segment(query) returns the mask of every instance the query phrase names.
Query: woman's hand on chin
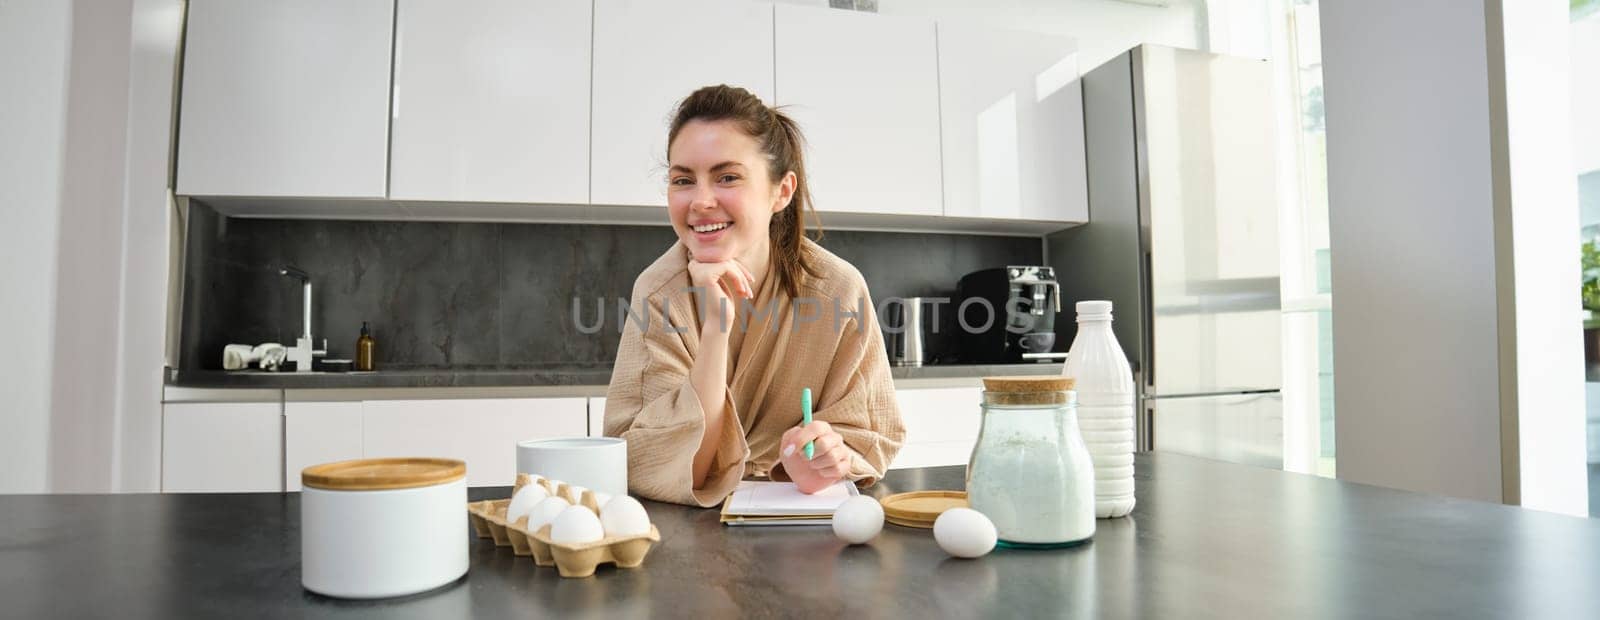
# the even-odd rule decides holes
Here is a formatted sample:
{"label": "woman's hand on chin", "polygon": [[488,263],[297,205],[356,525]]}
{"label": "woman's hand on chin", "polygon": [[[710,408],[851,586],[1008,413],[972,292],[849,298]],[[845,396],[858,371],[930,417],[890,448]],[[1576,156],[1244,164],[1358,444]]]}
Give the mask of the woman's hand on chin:
{"label": "woman's hand on chin", "polygon": [[735,310],[734,299],[752,298],[754,294],[753,284],[754,280],[749,270],[736,260],[728,260],[716,262],[703,262],[692,259],[688,263],[688,270],[692,284],[703,291],[702,296],[708,310],[706,317],[710,317],[710,310],[720,309],[722,327],[731,327]]}
{"label": "woman's hand on chin", "polygon": [[[832,430],[828,422],[814,421],[810,425],[793,428],[785,432],[780,442],[780,460],[787,474],[801,491],[808,494],[815,493],[827,488],[845,477],[849,470],[850,452],[844,444],[842,436]],[[813,457],[807,460],[803,446],[808,441],[814,441]]]}

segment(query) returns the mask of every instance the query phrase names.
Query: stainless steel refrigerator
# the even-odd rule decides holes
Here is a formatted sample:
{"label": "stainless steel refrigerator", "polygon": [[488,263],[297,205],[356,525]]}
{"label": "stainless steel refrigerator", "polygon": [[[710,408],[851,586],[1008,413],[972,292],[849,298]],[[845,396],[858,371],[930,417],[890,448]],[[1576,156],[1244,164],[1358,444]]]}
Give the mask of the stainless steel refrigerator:
{"label": "stainless steel refrigerator", "polygon": [[1167,451],[1277,468],[1283,465],[1282,363],[1277,193],[1271,73],[1267,62],[1143,44],[1082,76],[1090,210],[1088,224],[1048,236],[1045,252],[1060,281],[1064,311],[1057,321],[1062,351],[1076,334],[1071,301],[1106,298],[1114,302],[1114,331],[1134,367],[1140,393],[1137,423],[1140,450]]}

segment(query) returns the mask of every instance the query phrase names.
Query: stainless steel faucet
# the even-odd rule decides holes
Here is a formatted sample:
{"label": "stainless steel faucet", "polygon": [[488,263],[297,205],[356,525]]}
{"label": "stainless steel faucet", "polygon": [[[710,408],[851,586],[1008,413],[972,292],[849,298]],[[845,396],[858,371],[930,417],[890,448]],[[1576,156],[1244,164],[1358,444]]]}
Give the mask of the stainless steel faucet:
{"label": "stainless steel faucet", "polygon": [[312,307],[313,292],[309,274],[292,266],[285,266],[279,269],[280,275],[297,278],[302,282],[303,321],[303,331],[296,341],[296,345],[287,349],[287,359],[296,362],[296,372],[308,372],[312,370],[313,358],[326,356],[327,341],[324,337],[322,349],[317,349],[313,346]]}

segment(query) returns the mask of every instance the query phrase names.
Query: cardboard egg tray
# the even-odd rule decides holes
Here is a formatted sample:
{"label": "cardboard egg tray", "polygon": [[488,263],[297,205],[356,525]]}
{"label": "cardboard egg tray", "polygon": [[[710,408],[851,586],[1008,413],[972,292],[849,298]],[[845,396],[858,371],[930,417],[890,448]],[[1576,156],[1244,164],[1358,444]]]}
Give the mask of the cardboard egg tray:
{"label": "cardboard egg tray", "polygon": [[[600,564],[612,563],[621,568],[635,568],[641,565],[650,548],[660,540],[658,529],[652,524],[647,534],[623,537],[606,537],[596,541],[573,544],[556,543],[550,540],[550,525],[546,524],[534,532],[526,531],[526,517],[509,524],[505,519],[510,499],[472,502],[468,504],[468,515],[475,533],[479,538],[492,538],[497,546],[511,546],[515,556],[532,556],[537,566],[556,566],[562,577],[578,578],[592,576]],[[553,495],[565,498],[574,504],[587,507],[598,515],[599,511],[593,491],[586,490],[578,498],[573,488],[565,484],[556,485],[545,479],[536,481]],[[523,485],[535,482],[525,474],[519,474],[515,488],[519,490]]]}
{"label": "cardboard egg tray", "polygon": [[593,575],[599,565],[612,562],[620,568],[635,568],[641,565],[650,548],[660,540],[659,532],[653,524],[647,534],[624,537],[607,537],[593,542],[574,544],[556,544],[549,539],[551,527],[547,524],[532,534],[518,528],[529,542],[536,563],[543,566],[555,565],[562,577],[582,578]]}

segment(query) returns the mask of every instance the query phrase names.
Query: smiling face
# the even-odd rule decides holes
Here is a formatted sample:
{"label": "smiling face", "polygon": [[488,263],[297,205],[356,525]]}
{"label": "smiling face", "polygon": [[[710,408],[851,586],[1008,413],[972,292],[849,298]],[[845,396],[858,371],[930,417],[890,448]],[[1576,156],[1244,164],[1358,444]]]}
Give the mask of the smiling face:
{"label": "smiling face", "polygon": [[760,268],[764,266],[769,240],[769,223],[773,215],[788,204],[795,188],[795,176],[791,171],[779,182],[772,181],[765,156],[756,139],[746,134],[732,121],[692,120],[683,126],[669,147],[668,206],[672,226],[695,260],[702,262],[718,262],[744,258],[748,267]]}

